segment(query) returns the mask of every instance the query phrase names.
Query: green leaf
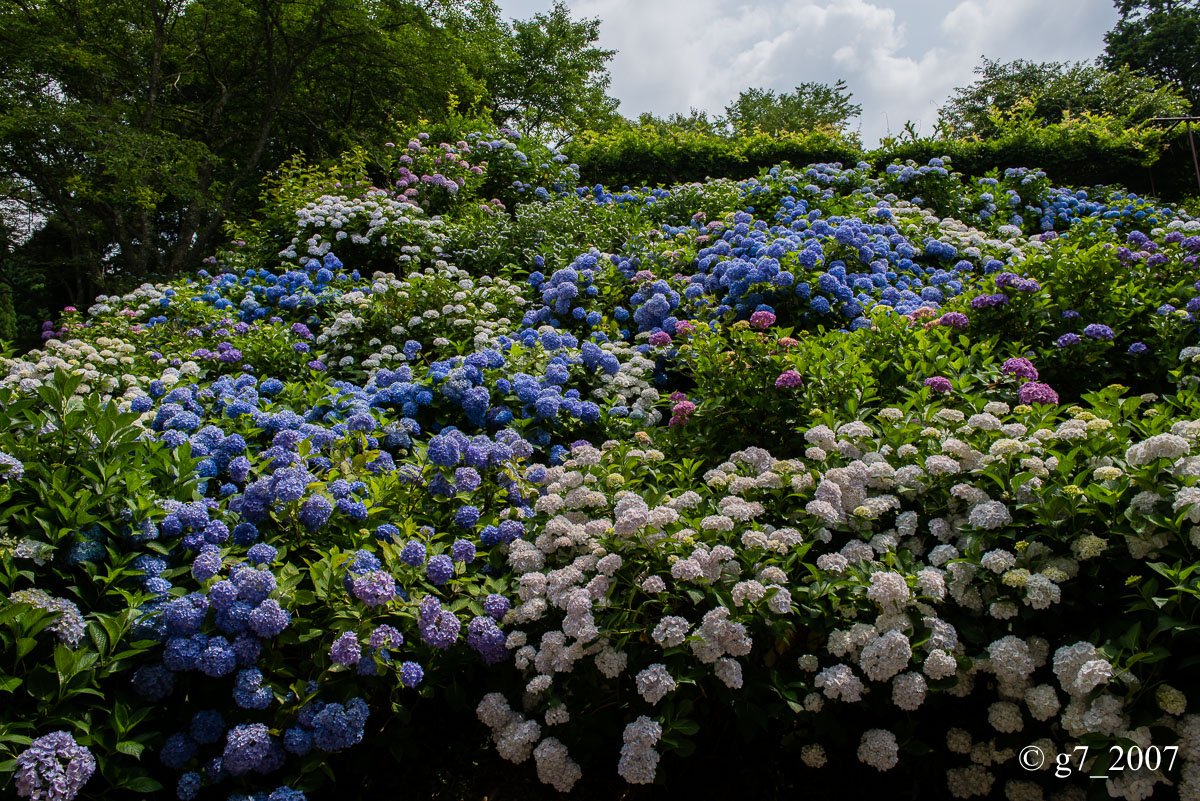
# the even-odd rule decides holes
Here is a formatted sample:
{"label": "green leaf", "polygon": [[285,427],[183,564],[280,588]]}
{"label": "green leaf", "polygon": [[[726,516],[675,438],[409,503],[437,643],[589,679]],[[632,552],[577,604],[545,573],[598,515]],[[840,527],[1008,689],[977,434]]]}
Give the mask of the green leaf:
{"label": "green leaf", "polygon": [[147,793],[156,792],[163,789],[163,785],[156,781],[148,777],[135,777],[122,784],[121,787],[138,793]]}
{"label": "green leaf", "polygon": [[146,746],[141,743],[133,741],[122,741],[117,743],[116,749],[120,752],[139,759]]}

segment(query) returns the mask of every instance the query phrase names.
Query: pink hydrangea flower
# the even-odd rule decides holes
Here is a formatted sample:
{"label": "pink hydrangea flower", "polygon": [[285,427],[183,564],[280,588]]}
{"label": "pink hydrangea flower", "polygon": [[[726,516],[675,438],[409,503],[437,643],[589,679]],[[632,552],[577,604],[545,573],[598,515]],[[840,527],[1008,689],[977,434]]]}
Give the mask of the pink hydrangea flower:
{"label": "pink hydrangea flower", "polygon": [[779,375],[775,382],[776,388],[793,388],[803,385],[803,380],[799,373],[792,369],[788,369]]}
{"label": "pink hydrangea flower", "polygon": [[764,330],[770,327],[777,319],[775,314],[767,311],[756,311],[751,316],[749,321],[751,326],[760,330]]}

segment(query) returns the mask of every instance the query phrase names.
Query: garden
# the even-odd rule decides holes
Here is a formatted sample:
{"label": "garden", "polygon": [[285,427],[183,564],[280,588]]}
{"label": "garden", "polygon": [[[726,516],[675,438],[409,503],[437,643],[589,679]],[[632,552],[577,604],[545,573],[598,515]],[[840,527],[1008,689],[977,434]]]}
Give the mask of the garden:
{"label": "garden", "polygon": [[920,797],[1047,799],[1200,797],[1200,336],[1200,222],[1183,208],[1114,187],[1067,187],[1034,166],[962,175],[952,159],[775,165],[752,177],[649,187],[587,185],[570,156],[504,127],[459,125],[406,128],[391,141],[322,166],[294,160],[273,176],[255,217],[238,225],[198,270],[69,308],[43,324],[39,348],[0,358],[0,782],[17,797],[37,799],[215,799],[422,798],[646,798],[730,790],[767,798],[857,790]]}

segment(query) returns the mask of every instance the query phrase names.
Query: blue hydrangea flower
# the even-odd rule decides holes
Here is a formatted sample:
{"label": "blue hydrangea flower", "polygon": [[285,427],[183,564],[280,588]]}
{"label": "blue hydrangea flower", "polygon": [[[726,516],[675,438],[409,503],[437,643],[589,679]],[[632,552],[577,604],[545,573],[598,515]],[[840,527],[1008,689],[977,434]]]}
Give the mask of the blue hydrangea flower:
{"label": "blue hydrangea flower", "polygon": [[474,561],[476,554],[476,549],[473,543],[464,539],[459,539],[454,541],[451,547],[451,557],[453,561],[468,564]]}
{"label": "blue hydrangea flower", "polygon": [[249,616],[248,621],[249,628],[259,637],[270,638],[277,636],[289,625],[291,618],[290,613],[282,608],[276,600],[268,598],[260,603]]}
{"label": "blue hydrangea flower", "polygon": [[417,662],[411,661],[406,661],[400,665],[399,673],[402,685],[408,688],[414,688],[418,686],[423,679],[423,669]]}
{"label": "blue hydrangea flower", "polygon": [[333,510],[333,506],[328,499],[318,495],[314,495],[305,500],[299,511],[299,520],[309,532],[315,533],[325,526],[330,517]]}
{"label": "blue hydrangea flower", "polygon": [[255,565],[261,565],[268,564],[274,561],[278,553],[276,548],[265,543],[258,543],[250,547],[247,553],[247,557],[250,562]]}
{"label": "blue hydrangea flower", "polygon": [[189,730],[189,734],[197,744],[209,744],[217,742],[225,732],[225,721],[218,710],[206,710],[197,713],[193,716]]}
{"label": "blue hydrangea flower", "polygon": [[[236,677],[233,695],[236,704],[243,709],[253,709],[258,710],[267,709],[274,697],[269,687],[263,686],[264,677],[257,668],[248,668],[239,671]],[[228,736],[233,738],[233,729]]]}
{"label": "blue hydrangea flower", "polygon": [[182,732],[174,734],[167,738],[159,754],[161,760],[169,769],[180,770],[192,759],[196,756],[197,750],[196,744],[188,734]]}
{"label": "blue hydrangea flower", "polygon": [[400,554],[400,560],[405,564],[414,567],[419,567],[425,563],[426,555],[426,546],[422,543],[415,540],[411,540],[405,545]]}
{"label": "blue hydrangea flower", "polygon": [[453,575],[453,563],[450,557],[444,554],[438,554],[429,559],[426,569],[426,575],[430,582],[437,586],[441,586],[447,583]]}
{"label": "blue hydrangea flower", "polygon": [[221,762],[221,769],[234,776],[241,776],[253,771],[259,771],[269,763],[272,747],[278,745],[271,736],[266,725],[259,723],[237,725],[228,732]]}
{"label": "blue hydrangea flower", "polygon": [[511,607],[510,601],[502,595],[492,593],[488,595],[483,602],[483,606],[484,612],[496,621],[502,620]]}

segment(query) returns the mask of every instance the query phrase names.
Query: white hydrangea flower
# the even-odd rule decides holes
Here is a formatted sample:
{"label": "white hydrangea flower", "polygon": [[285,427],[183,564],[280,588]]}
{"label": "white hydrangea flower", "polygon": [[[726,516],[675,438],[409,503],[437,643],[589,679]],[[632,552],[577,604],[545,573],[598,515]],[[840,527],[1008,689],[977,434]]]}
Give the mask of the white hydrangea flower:
{"label": "white hydrangea flower", "polygon": [[864,733],[857,750],[858,760],[881,771],[889,770],[898,764],[898,745],[894,734],[888,730],[880,729],[871,729]]}
{"label": "white hydrangea flower", "polygon": [[1001,501],[988,501],[972,508],[968,517],[968,524],[976,528],[992,530],[1006,526],[1012,522],[1012,518],[1007,507]]}

